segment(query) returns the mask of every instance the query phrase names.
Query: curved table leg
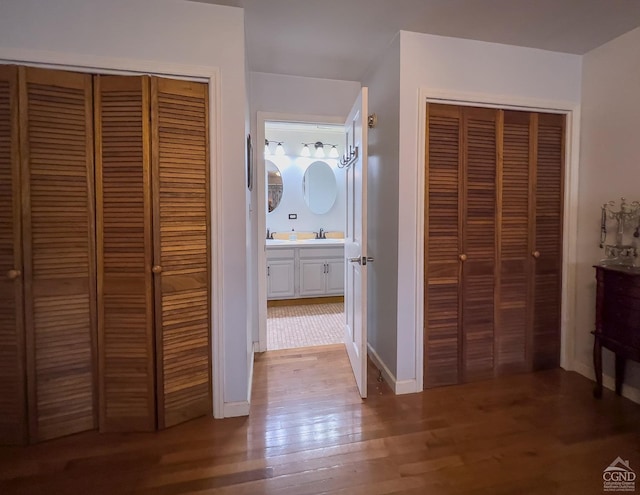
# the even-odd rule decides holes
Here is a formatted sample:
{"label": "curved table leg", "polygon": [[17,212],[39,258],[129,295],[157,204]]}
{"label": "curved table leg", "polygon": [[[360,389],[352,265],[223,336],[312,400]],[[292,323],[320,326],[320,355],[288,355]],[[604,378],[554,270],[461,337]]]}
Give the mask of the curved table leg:
{"label": "curved table leg", "polygon": [[621,395],[622,387],[624,380],[625,375],[625,371],[626,359],[616,354],[615,361],[615,392],[617,395]]}
{"label": "curved table leg", "polygon": [[594,337],[594,344],[593,353],[594,367],[596,382],[593,392],[594,397],[598,399],[602,397],[602,387],[603,389],[602,380],[602,346],[600,340],[596,334]]}

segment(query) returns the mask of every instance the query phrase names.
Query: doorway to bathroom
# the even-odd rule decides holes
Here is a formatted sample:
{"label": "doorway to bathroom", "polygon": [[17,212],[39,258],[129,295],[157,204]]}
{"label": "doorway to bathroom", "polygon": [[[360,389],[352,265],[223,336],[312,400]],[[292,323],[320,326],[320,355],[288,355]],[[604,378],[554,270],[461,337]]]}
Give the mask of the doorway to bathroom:
{"label": "doorway to bathroom", "polygon": [[264,173],[264,246],[266,261],[266,324],[261,340],[262,350],[276,350],[344,343],[344,288],[345,278],[344,255],[344,236],[346,212],[346,176],[339,159],[344,155],[345,137],[343,124],[276,121],[264,122],[264,170],[257,173]]}

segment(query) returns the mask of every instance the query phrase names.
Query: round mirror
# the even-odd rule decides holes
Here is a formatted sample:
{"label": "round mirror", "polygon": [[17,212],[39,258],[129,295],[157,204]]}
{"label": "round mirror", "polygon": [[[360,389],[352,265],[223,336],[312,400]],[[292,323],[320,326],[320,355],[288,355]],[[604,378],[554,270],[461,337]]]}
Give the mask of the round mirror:
{"label": "round mirror", "polygon": [[332,207],[335,202],[337,195],[337,185],[335,175],[332,169],[327,163],[321,161],[317,161],[310,164],[305,173],[303,179],[303,194],[306,204],[313,213],[320,214],[327,213]]}
{"label": "round mirror", "polygon": [[274,211],[280,203],[283,192],[283,184],[282,175],[278,167],[272,161],[266,160],[267,184],[267,211],[270,212]]}

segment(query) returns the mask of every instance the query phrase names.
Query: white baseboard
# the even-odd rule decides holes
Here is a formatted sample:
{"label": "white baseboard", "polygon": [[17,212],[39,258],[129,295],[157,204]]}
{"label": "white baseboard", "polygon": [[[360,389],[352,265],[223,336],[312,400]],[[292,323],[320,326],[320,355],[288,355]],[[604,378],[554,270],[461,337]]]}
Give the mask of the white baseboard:
{"label": "white baseboard", "polygon": [[415,379],[398,381],[381,359],[374,349],[368,343],[368,354],[374,364],[382,373],[382,377],[389,385],[396,395],[408,394],[417,392],[417,383]]}
{"label": "white baseboard", "polygon": [[248,416],[250,411],[254,367],[255,349],[255,342],[250,355],[247,395],[247,400],[243,401],[223,403],[223,418],[233,417]]}
{"label": "white baseboard", "polygon": [[[595,382],[595,373],[592,367],[578,362],[574,362],[571,369]],[[624,384],[622,388],[622,396],[636,403],[640,404],[640,389]],[[610,390],[615,390],[615,378],[603,373],[603,386]]]}
{"label": "white baseboard", "polygon": [[250,401],[240,401],[238,402],[232,402],[224,403],[224,407],[223,412],[225,418],[234,417],[245,416],[249,416],[250,406]]}

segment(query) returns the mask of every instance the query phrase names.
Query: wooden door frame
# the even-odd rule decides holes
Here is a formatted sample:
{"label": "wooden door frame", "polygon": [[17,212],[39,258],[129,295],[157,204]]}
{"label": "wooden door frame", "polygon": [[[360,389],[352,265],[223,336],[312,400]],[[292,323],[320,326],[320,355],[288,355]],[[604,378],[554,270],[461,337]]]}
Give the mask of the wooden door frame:
{"label": "wooden door frame", "polygon": [[221,103],[220,68],[195,65],[187,65],[141,60],[78,54],[7,48],[0,48],[0,63],[49,68],[94,74],[139,75],[147,74],[156,76],[189,79],[207,83],[209,91],[209,128],[211,213],[210,217],[211,227],[211,311],[212,379],[213,414],[215,418],[224,418],[224,377],[225,361],[223,335],[222,266],[222,238],[219,234],[222,223],[221,150],[219,145],[222,141],[221,136]]}
{"label": "wooden door frame", "polygon": [[488,107],[510,110],[516,110],[562,114],[566,116],[565,131],[565,149],[563,222],[561,325],[561,337],[560,366],[566,370],[574,370],[575,328],[575,299],[572,295],[576,280],[578,199],[579,152],[580,120],[580,103],[560,100],[546,100],[479,93],[469,93],[422,87],[419,89],[418,110],[418,162],[416,182],[417,194],[416,214],[417,218],[416,258],[415,297],[415,364],[416,392],[422,391],[424,387],[423,377],[424,355],[424,274],[425,186],[426,120],[427,116],[426,107],[428,102],[454,105]]}

